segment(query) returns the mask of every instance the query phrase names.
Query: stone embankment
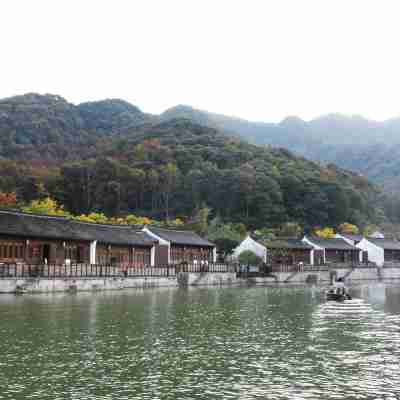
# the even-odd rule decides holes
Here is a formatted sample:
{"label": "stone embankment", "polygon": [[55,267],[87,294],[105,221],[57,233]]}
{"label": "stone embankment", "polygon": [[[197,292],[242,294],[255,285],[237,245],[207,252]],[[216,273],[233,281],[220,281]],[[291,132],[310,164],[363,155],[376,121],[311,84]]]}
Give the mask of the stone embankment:
{"label": "stone embankment", "polygon": [[314,269],[296,272],[275,272],[269,277],[242,277],[238,278],[234,272],[211,273],[207,272],[200,273],[186,272],[180,272],[176,276],[166,277],[139,277],[73,278],[5,278],[0,279],[0,293],[43,293],[112,290],[118,290],[132,288],[182,287],[195,286],[240,285],[285,284],[302,284],[306,283],[317,284],[328,284],[336,277],[345,277],[347,282],[362,281],[391,280],[400,279],[400,266],[380,268],[375,267]]}
{"label": "stone embankment", "polygon": [[0,293],[40,293],[63,292],[92,291],[107,290],[118,290],[132,288],[182,287],[191,286],[210,286],[221,285],[236,284],[240,281],[236,277],[236,273],[192,273],[182,272],[172,277],[135,277],[131,278],[127,277],[87,278],[54,278],[50,279],[44,278],[6,278],[0,279]]}

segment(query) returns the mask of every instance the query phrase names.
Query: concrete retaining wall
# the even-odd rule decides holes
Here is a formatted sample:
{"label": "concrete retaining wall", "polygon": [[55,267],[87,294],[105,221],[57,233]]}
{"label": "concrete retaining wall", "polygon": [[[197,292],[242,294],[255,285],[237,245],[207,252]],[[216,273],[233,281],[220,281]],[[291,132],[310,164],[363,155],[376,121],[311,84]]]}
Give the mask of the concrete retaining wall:
{"label": "concrete retaining wall", "polygon": [[0,279],[0,293],[14,293],[20,289],[28,293],[36,293],[76,291],[118,290],[128,288],[145,288],[189,286],[241,285],[253,284],[257,285],[279,283],[302,284],[306,283],[329,284],[332,271],[336,271],[338,277],[347,276],[345,281],[400,279],[400,268],[360,268],[353,270],[349,273],[350,269],[340,268],[327,271],[317,271],[299,272],[295,274],[283,272],[277,273],[270,277],[245,279],[237,278],[235,273],[180,273],[175,277],[154,278],[150,277],[134,278],[111,278],[47,279],[37,278],[15,279]]}
{"label": "concrete retaining wall", "polygon": [[[376,280],[387,279],[400,279],[400,268],[357,268],[352,270],[349,268],[332,268],[331,270],[325,271],[311,271],[299,272],[295,274],[285,272],[279,273],[273,273],[276,278],[276,282],[281,283],[314,283],[329,284],[331,280],[331,274],[336,271],[336,277],[346,277],[346,281]],[[265,280],[265,278],[255,278],[254,282],[258,284],[265,283],[270,283],[272,279]]]}
{"label": "concrete retaining wall", "polygon": [[[380,280],[380,278],[378,272],[378,268],[369,268],[361,269],[363,268],[359,268],[354,270],[346,277],[346,281],[350,281],[369,280]],[[338,273],[338,276],[343,276],[349,271],[347,270],[343,270],[343,272]]]}
{"label": "concrete retaining wall", "polygon": [[155,278],[146,277],[142,278],[90,278],[68,279],[42,279],[38,278],[20,279],[0,279],[0,293],[13,293],[20,290],[29,293],[42,293],[55,292],[78,291],[118,290],[129,288],[145,288],[154,287],[177,286],[177,282],[175,278]]}

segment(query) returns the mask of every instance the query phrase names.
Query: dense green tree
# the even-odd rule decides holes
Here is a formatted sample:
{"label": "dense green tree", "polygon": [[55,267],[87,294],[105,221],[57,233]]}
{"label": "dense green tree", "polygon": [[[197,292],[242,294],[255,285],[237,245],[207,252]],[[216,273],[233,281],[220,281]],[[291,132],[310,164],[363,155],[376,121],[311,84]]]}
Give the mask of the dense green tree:
{"label": "dense green tree", "polygon": [[245,250],[239,254],[238,260],[240,264],[247,265],[251,265],[255,266],[259,265],[263,262],[262,258],[258,256],[253,252],[250,250]]}

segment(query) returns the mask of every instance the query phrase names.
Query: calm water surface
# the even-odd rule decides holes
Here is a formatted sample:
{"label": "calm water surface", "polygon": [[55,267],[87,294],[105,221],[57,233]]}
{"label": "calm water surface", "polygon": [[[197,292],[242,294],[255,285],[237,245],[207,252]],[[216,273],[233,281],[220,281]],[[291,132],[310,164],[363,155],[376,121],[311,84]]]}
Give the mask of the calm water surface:
{"label": "calm water surface", "polygon": [[371,284],[351,288],[353,295],[364,301],[344,306],[324,302],[321,288],[304,287],[280,288],[269,287],[249,288],[221,288],[178,290],[150,290],[126,292],[66,295],[0,296],[0,399],[52,399],[345,399],[400,399],[400,285]]}

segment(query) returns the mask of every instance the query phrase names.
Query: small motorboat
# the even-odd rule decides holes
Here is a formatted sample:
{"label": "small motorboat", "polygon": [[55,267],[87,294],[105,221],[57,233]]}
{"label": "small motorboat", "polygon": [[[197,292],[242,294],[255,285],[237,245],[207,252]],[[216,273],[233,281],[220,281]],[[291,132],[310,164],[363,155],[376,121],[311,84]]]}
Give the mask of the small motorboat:
{"label": "small motorboat", "polygon": [[342,302],[346,300],[352,300],[352,297],[347,293],[335,293],[334,291],[330,290],[326,292],[326,300],[329,301],[333,301]]}

